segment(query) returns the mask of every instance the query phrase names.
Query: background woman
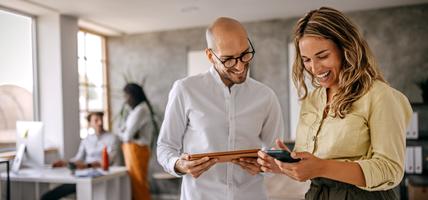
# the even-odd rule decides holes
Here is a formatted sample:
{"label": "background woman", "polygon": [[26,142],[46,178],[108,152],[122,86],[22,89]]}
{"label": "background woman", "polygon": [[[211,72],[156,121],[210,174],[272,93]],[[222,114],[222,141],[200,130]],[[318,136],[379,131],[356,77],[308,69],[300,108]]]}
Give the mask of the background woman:
{"label": "background woman", "polygon": [[130,106],[131,110],[127,116],[124,126],[122,126],[119,136],[123,142],[122,147],[125,163],[128,169],[128,172],[130,176],[132,185],[132,198],[140,200],[142,199],[146,200],[150,200],[150,194],[147,174],[148,170],[150,155],[150,146],[154,138],[153,134],[157,126],[154,122],[153,118],[154,114],[151,106],[144,92],[142,87],[134,83],[128,83],[124,88],[126,103]]}

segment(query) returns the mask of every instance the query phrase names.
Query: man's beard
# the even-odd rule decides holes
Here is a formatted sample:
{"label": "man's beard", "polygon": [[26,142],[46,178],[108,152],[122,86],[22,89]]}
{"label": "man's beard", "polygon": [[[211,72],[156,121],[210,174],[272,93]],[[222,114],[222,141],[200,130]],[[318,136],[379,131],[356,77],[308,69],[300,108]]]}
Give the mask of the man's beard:
{"label": "man's beard", "polygon": [[237,75],[232,73],[234,72],[229,72],[227,73],[227,77],[229,80],[230,81],[235,84],[240,84],[244,82],[245,82],[248,77],[249,71],[250,66],[248,62],[246,65],[245,63],[245,68],[243,74],[239,76],[235,76]]}

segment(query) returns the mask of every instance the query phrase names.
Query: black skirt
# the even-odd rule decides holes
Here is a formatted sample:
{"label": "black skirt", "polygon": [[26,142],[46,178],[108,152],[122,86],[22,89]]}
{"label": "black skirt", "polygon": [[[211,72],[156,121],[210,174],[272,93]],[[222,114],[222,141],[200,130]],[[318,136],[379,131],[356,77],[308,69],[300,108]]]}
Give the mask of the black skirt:
{"label": "black skirt", "polygon": [[363,190],[353,185],[324,178],[316,178],[311,180],[310,188],[305,195],[305,200],[363,200],[361,199],[368,200],[398,200],[399,198],[398,194],[393,191],[392,189],[384,191],[369,191]]}

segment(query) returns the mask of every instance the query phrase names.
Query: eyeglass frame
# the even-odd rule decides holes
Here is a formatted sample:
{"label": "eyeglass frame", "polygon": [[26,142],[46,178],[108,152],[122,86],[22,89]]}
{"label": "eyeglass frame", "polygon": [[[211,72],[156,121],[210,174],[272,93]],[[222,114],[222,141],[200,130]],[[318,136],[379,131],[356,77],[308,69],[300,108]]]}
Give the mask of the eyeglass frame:
{"label": "eyeglass frame", "polygon": [[[249,42],[250,46],[252,50],[253,51],[243,52],[239,57],[235,57],[227,58],[227,59],[223,61],[214,53],[213,49],[209,49],[213,54],[222,64],[225,68],[229,69],[235,67],[240,60],[242,63],[249,63],[254,57],[255,53],[256,53],[251,41],[248,37],[247,39]],[[245,62],[243,61],[242,61],[242,57],[248,53],[251,53],[252,55],[252,56],[250,60]],[[226,66],[225,63],[233,58],[236,61],[235,64],[229,67]]]}

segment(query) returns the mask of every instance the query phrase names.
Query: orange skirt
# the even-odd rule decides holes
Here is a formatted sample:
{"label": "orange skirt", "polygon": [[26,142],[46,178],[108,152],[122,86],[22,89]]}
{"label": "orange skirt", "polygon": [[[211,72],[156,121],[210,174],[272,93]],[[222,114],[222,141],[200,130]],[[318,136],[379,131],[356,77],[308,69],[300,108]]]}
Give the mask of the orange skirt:
{"label": "orange skirt", "polygon": [[133,143],[123,143],[122,148],[124,156],[125,163],[130,177],[132,190],[132,200],[150,200],[150,196],[149,185],[147,177],[150,155],[150,150],[147,145],[143,146]]}

